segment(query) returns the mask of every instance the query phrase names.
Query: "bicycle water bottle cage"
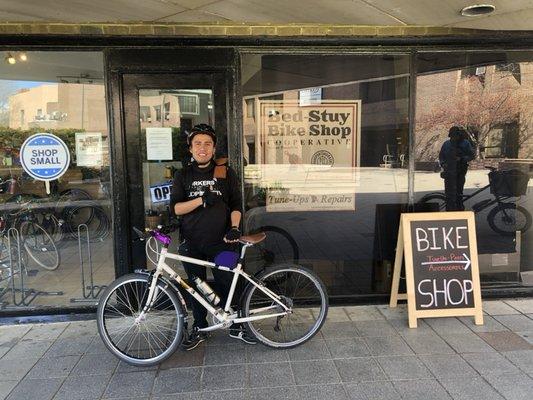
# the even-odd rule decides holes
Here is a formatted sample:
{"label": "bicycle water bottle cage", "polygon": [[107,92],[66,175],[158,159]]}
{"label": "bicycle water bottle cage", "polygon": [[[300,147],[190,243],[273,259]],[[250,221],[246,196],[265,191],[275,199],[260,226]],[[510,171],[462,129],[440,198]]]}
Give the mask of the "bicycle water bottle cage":
{"label": "bicycle water bottle cage", "polygon": [[214,260],[214,263],[218,266],[227,267],[225,268],[234,269],[237,265],[237,263],[239,258],[239,254],[235,252],[229,251],[223,251],[216,256]]}

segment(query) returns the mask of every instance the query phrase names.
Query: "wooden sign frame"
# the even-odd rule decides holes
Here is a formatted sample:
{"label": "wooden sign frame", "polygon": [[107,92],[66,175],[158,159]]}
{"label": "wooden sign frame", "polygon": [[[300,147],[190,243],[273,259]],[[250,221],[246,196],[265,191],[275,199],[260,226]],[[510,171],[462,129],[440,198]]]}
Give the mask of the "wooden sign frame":
{"label": "wooden sign frame", "polygon": [[[398,300],[407,300],[409,324],[409,328],[417,328],[417,318],[464,316],[474,316],[475,325],[483,325],[483,318],[478,259],[474,212],[469,211],[455,212],[405,213],[401,215],[393,274],[390,303],[390,308],[396,308]],[[411,229],[411,222],[420,221],[443,220],[457,220],[460,219],[467,220],[471,267],[474,307],[466,308],[455,308],[424,310],[417,310],[416,306]],[[407,293],[399,293],[400,274],[404,257],[405,259],[405,273]]]}

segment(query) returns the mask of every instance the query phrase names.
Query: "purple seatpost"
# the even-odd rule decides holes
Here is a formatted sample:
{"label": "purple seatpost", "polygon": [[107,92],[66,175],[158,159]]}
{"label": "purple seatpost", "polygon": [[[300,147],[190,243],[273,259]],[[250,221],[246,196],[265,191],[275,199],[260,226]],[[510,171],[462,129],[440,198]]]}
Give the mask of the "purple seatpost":
{"label": "purple seatpost", "polygon": [[160,232],[156,230],[150,232],[153,237],[158,241],[162,243],[165,247],[168,247],[170,245],[171,241],[171,240],[170,236],[167,235]]}

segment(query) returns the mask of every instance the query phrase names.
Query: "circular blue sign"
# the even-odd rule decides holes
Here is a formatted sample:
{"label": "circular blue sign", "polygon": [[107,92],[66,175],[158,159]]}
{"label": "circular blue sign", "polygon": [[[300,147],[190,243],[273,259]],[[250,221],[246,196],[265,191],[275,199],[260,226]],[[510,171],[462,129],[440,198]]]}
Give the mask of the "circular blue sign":
{"label": "circular blue sign", "polygon": [[45,181],[49,181],[57,179],[63,175],[68,169],[70,162],[70,154],[67,146],[60,138],[54,135],[46,133],[37,133],[27,138],[21,147],[20,154],[20,159],[22,167],[29,175],[35,179]]}

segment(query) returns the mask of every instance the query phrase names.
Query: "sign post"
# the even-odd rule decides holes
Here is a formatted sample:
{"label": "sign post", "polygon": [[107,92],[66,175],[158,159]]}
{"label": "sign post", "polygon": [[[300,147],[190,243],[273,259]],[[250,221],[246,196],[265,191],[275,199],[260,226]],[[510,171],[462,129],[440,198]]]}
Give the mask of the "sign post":
{"label": "sign post", "polygon": [[[476,325],[482,325],[483,321],[474,216],[474,212],[444,212],[440,213],[416,213],[402,214],[400,223],[391,291],[390,307],[396,307],[398,300],[407,300],[409,320],[409,327],[417,328],[417,318],[460,316],[474,316]],[[399,285],[402,262],[405,258],[406,294],[399,294]]]}

